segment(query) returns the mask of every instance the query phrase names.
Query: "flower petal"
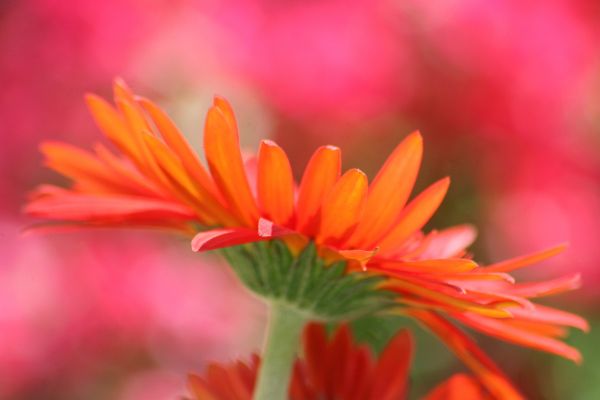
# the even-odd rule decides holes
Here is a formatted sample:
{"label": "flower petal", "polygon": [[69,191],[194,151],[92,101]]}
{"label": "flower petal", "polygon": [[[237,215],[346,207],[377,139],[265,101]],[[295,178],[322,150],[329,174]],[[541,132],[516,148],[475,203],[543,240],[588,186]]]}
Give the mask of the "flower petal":
{"label": "flower petal", "polygon": [[378,360],[374,375],[374,380],[371,395],[371,399],[386,400],[393,400],[405,397],[408,375],[413,353],[413,340],[408,329],[398,333],[385,348]]}
{"label": "flower petal", "polygon": [[313,383],[314,387],[316,393],[324,393],[326,382],[325,378],[326,378],[328,372],[326,363],[323,362],[323,358],[327,353],[327,334],[324,327],[322,325],[315,323],[310,323],[305,329],[303,337],[305,360],[306,358],[307,372],[310,379]]}
{"label": "flower petal", "polygon": [[367,198],[364,214],[349,242],[349,244],[363,248],[368,248],[372,246],[387,232],[396,221],[407,201],[414,186],[422,158],[423,146],[423,139],[418,131],[410,135],[400,143],[389,157],[371,184]]}
{"label": "flower petal", "polygon": [[364,207],[368,184],[366,175],[361,171],[357,169],[351,169],[344,174],[333,187],[324,201],[322,211],[320,231],[316,240],[326,244],[332,244],[344,240],[353,230],[362,214]]}
{"label": "flower petal", "polygon": [[182,220],[194,220],[195,213],[187,207],[180,204],[156,199],[150,199],[142,197],[125,195],[115,195],[105,196],[73,193],[65,191],[57,195],[38,197],[28,203],[24,210],[28,215],[56,220],[79,221],[114,223],[138,219],[149,220],[173,219]]}
{"label": "flower petal", "polygon": [[256,226],[258,219],[258,210],[247,179],[239,146],[239,140],[236,123],[230,108],[225,101],[219,98],[215,98],[214,105],[209,111],[206,118],[204,141],[205,152],[211,173],[217,186],[228,203],[242,221],[249,227]]}
{"label": "flower petal", "polygon": [[573,327],[579,329],[584,332],[588,332],[590,328],[588,322],[583,318],[577,315],[557,309],[536,304],[534,309],[513,308],[509,309],[515,318],[524,319],[530,321]]}
{"label": "flower petal", "polygon": [[578,350],[558,340],[548,337],[508,324],[501,320],[488,318],[470,313],[453,314],[454,318],[472,328],[491,336],[523,346],[540,350],[555,354],[571,360],[579,364],[581,361],[581,355]]}
{"label": "flower petal", "polygon": [[141,152],[128,129],[127,125],[119,113],[105,100],[93,94],[87,94],[85,99],[89,109],[97,125],[104,134],[124,153],[139,165],[142,159]]}
{"label": "flower petal", "polygon": [[383,253],[391,253],[396,249],[415,232],[421,229],[428,221],[440,205],[448,189],[450,182],[450,178],[444,178],[433,184],[426,189],[410,202],[399,217],[395,226],[385,236],[378,245]]}
{"label": "flower petal", "polygon": [[529,283],[525,283],[514,285],[509,287],[509,293],[515,295],[530,298],[548,296],[576,289],[581,286],[581,275],[577,273],[551,280]]}
{"label": "flower petal", "polygon": [[192,240],[191,245],[193,251],[198,252],[216,249],[264,240],[264,238],[260,237],[256,231],[248,228],[230,228],[228,229],[216,229],[198,233]]}
{"label": "flower petal", "polygon": [[512,400],[523,399],[522,395],[514,388],[508,379],[493,362],[475,343],[471,338],[436,313],[423,310],[412,310],[407,313],[415,318],[443,341],[456,355],[460,359],[469,367],[494,397],[500,399]]}
{"label": "flower petal", "polygon": [[288,159],[284,151],[275,143],[269,140],[263,140],[260,145],[258,157],[258,169],[257,184],[258,200],[259,206],[263,214],[277,224],[282,225],[286,225],[290,223],[294,213],[294,182],[291,167]]}
{"label": "flower petal", "polygon": [[418,257],[422,259],[438,259],[452,257],[456,257],[464,252],[466,248],[470,246],[474,241],[477,235],[476,229],[470,225],[461,225],[439,231],[431,234],[432,236],[424,250]]}
{"label": "flower petal", "polygon": [[306,168],[300,185],[297,202],[297,226],[299,231],[305,232],[310,235],[315,233],[319,223],[318,218],[323,200],[340,177],[341,163],[341,152],[338,147],[330,146],[323,146],[315,151]]}
{"label": "flower petal", "polygon": [[204,224],[209,226],[220,225],[230,226],[239,224],[238,220],[227,210],[223,206],[217,199],[202,186],[196,185],[192,177],[188,174],[181,161],[173,151],[157,138],[147,134],[143,136],[149,149],[153,154],[158,164],[169,179],[169,185],[173,191],[179,194],[179,197],[185,199],[188,203],[193,204],[196,211]]}
{"label": "flower petal", "polygon": [[425,398],[424,400],[491,400],[487,393],[484,392],[478,380],[466,374],[455,374],[450,378],[434,388]]}
{"label": "flower petal", "polygon": [[496,263],[486,267],[486,270],[490,272],[508,272],[528,266],[532,264],[537,263],[552,257],[564,251],[568,245],[564,244],[561,244],[554,247],[538,252],[522,256]]}
{"label": "flower petal", "polygon": [[197,155],[167,114],[155,104],[149,100],[144,98],[138,98],[137,101],[146,111],[149,114],[165,142],[180,159],[184,167],[197,184],[204,188],[210,194],[219,199],[220,194],[210,176],[201,163]]}

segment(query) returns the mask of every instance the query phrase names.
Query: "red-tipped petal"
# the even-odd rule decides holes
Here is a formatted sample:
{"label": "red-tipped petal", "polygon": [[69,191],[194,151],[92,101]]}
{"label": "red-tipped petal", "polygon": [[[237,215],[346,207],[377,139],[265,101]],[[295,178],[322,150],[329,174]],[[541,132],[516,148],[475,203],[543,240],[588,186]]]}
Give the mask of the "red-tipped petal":
{"label": "red-tipped petal", "polygon": [[291,166],[285,152],[275,143],[269,140],[265,140],[261,142],[258,157],[258,165],[257,188],[259,206],[263,214],[277,224],[282,225],[288,225],[294,214],[294,184]]}

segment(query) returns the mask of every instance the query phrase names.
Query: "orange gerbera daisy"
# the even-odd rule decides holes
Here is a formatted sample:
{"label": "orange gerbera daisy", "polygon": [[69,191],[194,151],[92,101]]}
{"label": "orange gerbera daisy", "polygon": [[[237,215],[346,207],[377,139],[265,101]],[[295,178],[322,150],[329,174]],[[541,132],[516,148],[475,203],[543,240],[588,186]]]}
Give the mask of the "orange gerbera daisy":
{"label": "orange gerbera daisy", "polygon": [[545,282],[516,284],[509,272],[557,254],[564,246],[485,267],[474,262],[465,251],[476,235],[472,226],[460,226],[425,234],[421,231],[442,201],[449,185],[449,178],[440,179],[409,201],[422,157],[422,138],[418,132],[412,133],[396,147],[370,185],[365,174],[356,168],[341,174],[341,151],[332,145],[318,148],[307,165],[299,185],[295,184],[289,161],[284,151],[271,140],[262,141],[257,156],[244,159],[240,151],[236,121],[231,107],[224,99],[216,97],[206,117],[204,144],[208,171],[174,124],[162,110],[149,100],[134,96],[121,80],[116,80],[114,87],[116,108],[94,95],[87,95],[87,103],[99,127],[117,148],[119,155],[98,143],[91,152],[60,143],[44,143],[42,148],[48,166],[72,180],[74,184],[68,190],[45,184],[34,192],[25,210],[30,215],[57,221],[64,226],[149,226],[175,229],[191,236],[193,250],[200,251],[280,238],[297,254],[309,242],[315,243],[322,258],[328,260],[346,260],[348,271],[366,271],[387,277],[378,287],[397,294],[395,311],[416,318],[439,335],[485,381],[486,363],[479,352],[468,352],[459,339],[463,335],[444,318],[451,317],[477,330],[519,344],[554,353],[576,361],[580,360],[579,351],[559,341],[568,326],[587,330],[587,323],[578,316],[532,303],[531,299],[576,288],[580,284],[578,275]]}
{"label": "orange gerbera daisy", "polygon": [[[411,334],[405,330],[398,332],[390,341],[378,358],[374,357],[369,348],[354,342],[350,329],[345,325],[340,326],[329,340],[322,325],[311,324],[306,327],[303,335],[304,357],[296,360],[293,374],[289,388],[289,400],[399,400],[408,398],[408,376],[413,350]],[[259,365],[261,361],[259,355],[253,355],[249,363],[239,361],[225,365],[214,363],[209,365],[202,376],[193,374],[189,376],[188,382],[193,400],[251,400],[254,390]],[[457,374],[435,388],[426,396],[424,400],[487,400],[492,398],[479,381],[465,374]],[[520,394],[512,387],[500,372],[494,371],[495,378],[504,384],[504,395],[520,399]]]}

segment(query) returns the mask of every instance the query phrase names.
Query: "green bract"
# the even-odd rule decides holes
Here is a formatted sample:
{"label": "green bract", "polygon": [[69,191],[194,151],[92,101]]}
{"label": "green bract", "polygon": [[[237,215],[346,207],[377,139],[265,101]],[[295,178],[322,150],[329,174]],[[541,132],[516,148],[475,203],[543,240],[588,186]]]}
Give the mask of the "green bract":
{"label": "green bract", "polygon": [[307,319],[314,320],[329,321],[354,318],[379,311],[393,305],[394,293],[378,288],[378,284],[386,278],[365,272],[346,273],[346,262],[342,261],[327,265],[318,257],[315,245],[311,242],[296,258],[282,241],[274,240],[227,248],[221,250],[242,282],[253,292],[271,302],[281,303],[294,308],[307,315]]}

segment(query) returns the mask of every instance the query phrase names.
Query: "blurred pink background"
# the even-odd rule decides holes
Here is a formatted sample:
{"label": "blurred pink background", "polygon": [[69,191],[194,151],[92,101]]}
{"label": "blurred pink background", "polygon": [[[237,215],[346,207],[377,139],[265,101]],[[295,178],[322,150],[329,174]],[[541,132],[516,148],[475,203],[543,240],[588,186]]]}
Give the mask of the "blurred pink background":
{"label": "blurred pink background", "polygon": [[123,76],[136,91],[151,97],[168,110],[198,149],[202,120],[214,92],[230,98],[239,116],[243,142],[252,148],[258,137],[272,137],[285,147],[298,171],[316,146],[326,142],[342,146],[347,162],[373,172],[398,140],[418,127],[425,136],[426,153],[419,186],[449,174],[454,183],[434,225],[441,227],[460,222],[477,223],[481,234],[475,249],[481,260],[496,260],[570,241],[568,253],[548,263],[536,273],[583,270],[585,288],[572,299],[593,318],[600,313],[600,298],[595,287],[600,281],[600,247],[595,244],[600,211],[600,5],[592,0],[420,1],[214,1],[118,0],[68,2],[56,0],[5,0],[0,6],[0,74],[2,85],[0,96],[0,238],[0,398],[115,399],[170,398],[181,391],[186,370],[201,368],[208,359],[227,359],[259,347],[264,318],[262,306],[243,291],[219,260],[190,254],[185,240],[140,232],[93,232],[21,238],[20,229],[28,223],[18,213],[28,190],[43,180],[58,179],[42,168],[36,144],[45,139],[59,139],[86,146],[100,138],[81,98],[89,90],[109,97],[113,76]]}

